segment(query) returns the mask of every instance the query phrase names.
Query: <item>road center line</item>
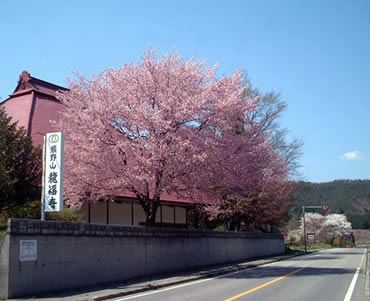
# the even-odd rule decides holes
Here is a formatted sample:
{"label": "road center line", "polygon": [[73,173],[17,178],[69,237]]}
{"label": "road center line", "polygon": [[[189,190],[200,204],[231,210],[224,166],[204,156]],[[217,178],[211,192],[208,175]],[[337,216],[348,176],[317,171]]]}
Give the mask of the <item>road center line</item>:
{"label": "road center line", "polygon": [[[251,267],[253,268],[249,268],[236,271],[224,274],[220,276],[208,278],[197,280],[182,284],[172,286],[165,288],[155,290],[128,296],[122,298],[116,299],[114,300],[119,301],[123,301],[133,299],[150,295],[160,293],[166,291],[173,290],[179,288],[196,284],[217,279],[222,278],[229,275],[243,273],[247,270],[251,271],[256,269],[259,267]],[[313,265],[305,267],[279,278],[285,278],[309,267]],[[282,280],[278,278],[278,279],[279,280],[275,279],[275,282],[280,280]],[[228,299],[224,301],[231,300],[236,300],[234,299]],[[270,265],[273,263],[268,263],[270,264],[266,264],[266,265]],[[280,261],[278,262],[274,262],[276,263],[280,263]]]}
{"label": "road center line", "polygon": [[292,272],[288,274],[275,279],[271,281],[265,283],[259,286],[249,290],[240,294],[224,300],[225,301],[232,301],[256,291],[263,288],[275,283],[288,277],[299,272],[312,266],[313,265],[309,265],[309,266],[304,267]]}
{"label": "road center line", "polygon": [[361,260],[360,264],[356,270],[356,271],[353,277],[350,285],[345,296],[344,301],[350,301],[356,284],[360,269],[361,269],[362,263],[366,253],[366,249],[365,249],[362,257]]}

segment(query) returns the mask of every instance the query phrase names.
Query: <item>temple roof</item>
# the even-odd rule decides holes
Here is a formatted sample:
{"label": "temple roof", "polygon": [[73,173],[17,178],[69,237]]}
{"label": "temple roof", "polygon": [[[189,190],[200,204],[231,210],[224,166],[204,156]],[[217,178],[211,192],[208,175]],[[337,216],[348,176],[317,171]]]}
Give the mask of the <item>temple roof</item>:
{"label": "temple roof", "polygon": [[7,114],[22,127],[26,130],[28,136],[31,136],[35,145],[41,145],[43,142],[43,137],[46,133],[55,131],[52,125],[51,121],[59,121],[59,113],[63,106],[56,96],[57,91],[68,91],[68,89],[42,80],[31,76],[29,72],[23,71],[20,76],[16,87],[13,93],[8,96],[10,97],[0,104],[0,105],[4,107]]}
{"label": "temple roof", "polygon": [[23,71],[21,75],[19,77],[18,83],[14,91],[10,96],[11,99],[11,97],[26,93],[32,91],[33,91],[51,96],[55,97],[58,90],[67,91],[68,89],[39,79],[31,76],[29,72],[25,71]]}

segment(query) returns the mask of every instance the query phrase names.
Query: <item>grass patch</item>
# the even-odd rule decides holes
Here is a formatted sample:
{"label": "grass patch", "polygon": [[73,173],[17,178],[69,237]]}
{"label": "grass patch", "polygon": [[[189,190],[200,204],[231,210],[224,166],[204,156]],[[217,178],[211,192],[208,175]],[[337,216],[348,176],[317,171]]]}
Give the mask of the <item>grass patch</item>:
{"label": "grass patch", "polygon": [[365,248],[369,250],[370,248],[370,243],[364,243],[360,244],[356,244],[356,247],[359,248]]}
{"label": "grass patch", "polygon": [[[331,248],[333,247],[327,244],[312,244],[308,245],[307,246],[307,252],[310,252],[315,251],[321,249],[326,249]],[[287,248],[288,252],[303,252],[305,251],[305,247],[300,245],[288,245]]]}
{"label": "grass patch", "polygon": [[[8,226],[6,225],[4,225],[0,224],[0,235],[6,235],[7,234],[7,230]],[[0,299],[1,301],[1,297]]]}

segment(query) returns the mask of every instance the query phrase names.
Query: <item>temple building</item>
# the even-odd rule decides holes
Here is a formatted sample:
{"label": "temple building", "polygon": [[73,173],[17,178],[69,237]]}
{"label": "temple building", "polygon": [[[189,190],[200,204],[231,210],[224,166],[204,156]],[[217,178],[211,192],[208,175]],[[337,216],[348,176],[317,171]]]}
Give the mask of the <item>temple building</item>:
{"label": "temple building", "polygon": [[[5,108],[6,113],[11,117],[13,121],[18,121],[18,126],[23,127],[26,131],[27,135],[32,137],[34,145],[42,145],[45,133],[54,132],[52,121],[58,121],[60,112],[64,106],[56,97],[57,91],[67,91],[68,89],[31,76],[29,72],[23,71],[19,78],[18,83],[13,93],[3,102],[0,105]],[[114,202],[97,202],[93,204],[84,204],[79,212],[86,222],[91,223],[116,224],[123,225],[145,225],[145,213],[137,199],[129,194],[118,196]],[[165,227],[187,227],[187,210],[195,206],[191,200],[181,200],[169,195],[165,195],[158,209],[156,219],[156,226]]]}
{"label": "temple building", "polygon": [[58,90],[66,91],[67,89],[33,77],[26,71],[23,71],[19,78],[18,83],[13,93],[8,96],[10,97],[0,104],[0,105],[4,107],[7,114],[14,119],[12,121],[18,121],[18,125],[22,127],[26,130],[28,136],[31,136],[35,145],[42,145],[45,133],[54,131],[50,120],[59,120],[59,112],[63,105],[55,97]]}

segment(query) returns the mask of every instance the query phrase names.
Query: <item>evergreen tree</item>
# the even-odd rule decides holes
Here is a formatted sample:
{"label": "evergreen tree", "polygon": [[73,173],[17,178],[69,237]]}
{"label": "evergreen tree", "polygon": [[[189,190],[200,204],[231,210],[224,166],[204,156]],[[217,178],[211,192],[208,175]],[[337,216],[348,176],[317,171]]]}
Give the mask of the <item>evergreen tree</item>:
{"label": "evergreen tree", "polygon": [[31,137],[27,137],[24,128],[17,128],[17,122],[12,122],[11,118],[7,116],[4,109],[0,107],[0,211],[6,211],[30,201],[39,199],[41,194],[41,186],[40,188],[42,168],[41,167],[41,149],[33,146]]}

